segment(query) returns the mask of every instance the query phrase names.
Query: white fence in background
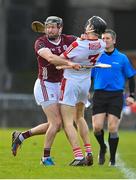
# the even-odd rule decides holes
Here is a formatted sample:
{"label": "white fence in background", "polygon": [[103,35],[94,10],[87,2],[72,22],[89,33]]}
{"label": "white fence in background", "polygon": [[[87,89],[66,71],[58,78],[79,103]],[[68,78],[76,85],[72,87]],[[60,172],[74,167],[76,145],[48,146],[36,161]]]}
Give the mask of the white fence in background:
{"label": "white fence in background", "polygon": [[[38,107],[32,94],[8,94],[0,93],[0,127],[33,127],[39,124],[47,121],[47,120],[40,107],[39,105]],[[132,113],[129,115],[123,115],[122,122],[121,120],[120,128],[125,129],[136,129],[136,114],[132,114]],[[91,121],[91,115],[92,117],[91,110],[91,106],[87,108],[85,112],[85,118],[88,124],[89,128],[93,127],[92,126]]]}

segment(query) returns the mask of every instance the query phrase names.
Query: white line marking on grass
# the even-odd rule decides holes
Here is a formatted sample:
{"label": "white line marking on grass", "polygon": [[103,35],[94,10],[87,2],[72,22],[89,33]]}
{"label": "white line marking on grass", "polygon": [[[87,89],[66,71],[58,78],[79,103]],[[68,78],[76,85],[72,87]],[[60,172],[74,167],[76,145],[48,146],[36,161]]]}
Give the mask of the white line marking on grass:
{"label": "white line marking on grass", "polygon": [[117,168],[124,174],[125,178],[130,179],[136,179],[136,173],[134,171],[129,168],[127,168],[126,164],[124,162],[120,157],[119,153],[115,154],[117,155]]}

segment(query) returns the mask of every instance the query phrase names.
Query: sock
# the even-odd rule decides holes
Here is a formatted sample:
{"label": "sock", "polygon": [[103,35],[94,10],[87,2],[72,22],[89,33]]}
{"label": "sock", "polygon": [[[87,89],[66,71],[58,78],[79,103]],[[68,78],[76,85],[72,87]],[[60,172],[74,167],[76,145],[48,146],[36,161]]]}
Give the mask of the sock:
{"label": "sock", "polygon": [[85,149],[85,153],[86,155],[92,153],[91,144],[86,144],[84,145]]}
{"label": "sock", "polygon": [[30,138],[28,137],[32,136],[31,130],[29,130],[21,133],[24,138],[25,139]]}
{"label": "sock", "polygon": [[105,149],[104,136],[104,130],[99,131],[101,132],[94,132],[94,134],[99,144],[101,149]]}
{"label": "sock", "polygon": [[24,137],[22,136],[22,132],[19,136],[19,139],[22,143],[24,141]]}
{"label": "sock", "polygon": [[50,155],[51,148],[44,148],[44,157],[49,157]]}
{"label": "sock", "polygon": [[115,162],[115,160],[116,152],[119,140],[118,134],[116,133],[109,133],[108,143],[109,143],[110,157],[110,161]]}
{"label": "sock", "polygon": [[74,158],[76,159],[80,159],[78,160],[83,159],[83,154],[80,147],[76,147],[78,148],[74,148],[73,150]]}
{"label": "sock", "polygon": [[19,137],[20,141],[22,142],[26,139],[30,137],[32,135],[31,130],[27,131],[26,131],[20,134]]}

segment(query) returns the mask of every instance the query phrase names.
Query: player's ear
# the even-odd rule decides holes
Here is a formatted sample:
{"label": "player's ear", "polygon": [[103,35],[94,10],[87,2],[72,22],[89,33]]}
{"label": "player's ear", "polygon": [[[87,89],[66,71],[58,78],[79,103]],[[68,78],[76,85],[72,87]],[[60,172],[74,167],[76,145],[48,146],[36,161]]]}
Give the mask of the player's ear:
{"label": "player's ear", "polygon": [[59,34],[63,33],[62,32],[62,27],[60,27],[59,30]]}
{"label": "player's ear", "polygon": [[113,43],[116,44],[116,39],[115,40],[114,38]]}

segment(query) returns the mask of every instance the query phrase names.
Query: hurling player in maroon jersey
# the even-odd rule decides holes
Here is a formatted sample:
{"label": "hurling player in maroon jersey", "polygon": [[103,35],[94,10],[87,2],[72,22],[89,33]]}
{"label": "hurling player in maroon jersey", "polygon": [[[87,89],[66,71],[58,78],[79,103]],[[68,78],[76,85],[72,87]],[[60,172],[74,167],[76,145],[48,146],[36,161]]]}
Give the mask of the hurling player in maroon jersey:
{"label": "hurling player in maroon jersey", "polygon": [[35,83],[34,90],[34,94],[37,104],[41,106],[47,118],[47,123],[42,124],[22,133],[17,131],[13,132],[12,137],[12,155],[16,156],[18,148],[22,143],[26,139],[32,136],[42,134],[46,134],[46,140],[44,145],[44,149],[43,156],[41,159],[41,163],[44,165],[55,165],[50,156],[51,147],[53,143],[56,134],[60,129],[62,124],[62,120],[59,107],[58,101],[60,90],[60,83],[63,76],[63,70],[57,70],[54,64],[65,65],[72,65],[72,63],[64,59],[57,61],[58,56],[54,62],[48,53],[48,50],[51,50],[52,53],[58,55],[62,54],[66,49],[76,38],[75,36],[62,34],[63,22],[61,18],[55,16],[51,16],[46,19],[45,24],[45,34],[41,36],[35,41],[34,48],[38,63],[38,77]]}
{"label": "hurling player in maroon jersey", "polygon": [[[63,74],[64,77],[61,84],[61,93],[59,101],[61,105],[61,111],[65,132],[70,143],[73,151],[74,160],[68,165],[75,166],[93,165],[93,159],[90,142],[89,133],[85,123],[84,114],[85,105],[87,101],[88,94],[90,86],[90,69],[83,68],[78,71],[70,67],[62,66],[64,68],[66,67]],[[60,56],[67,58],[73,62],[82,65],[90,65],[95,64],[96,60],[101,54],[104,50],[106,44],[101,39],[97,38],[105,31],[107,24],[101,17],[97,16],[92,16],[87,22],[85,27],[85,31],[88,39],[82,40],[79,38],[71,44],[67,50]],[[76,124],[80,127],[79,131],[82,138],[84,143],[85,149],[85,157],[80,146],[80,143],[77,132],[73,124],[74,117],[76,113]],[[52,61],[57,59],[50,51],[50,57],[52,57]]]}

